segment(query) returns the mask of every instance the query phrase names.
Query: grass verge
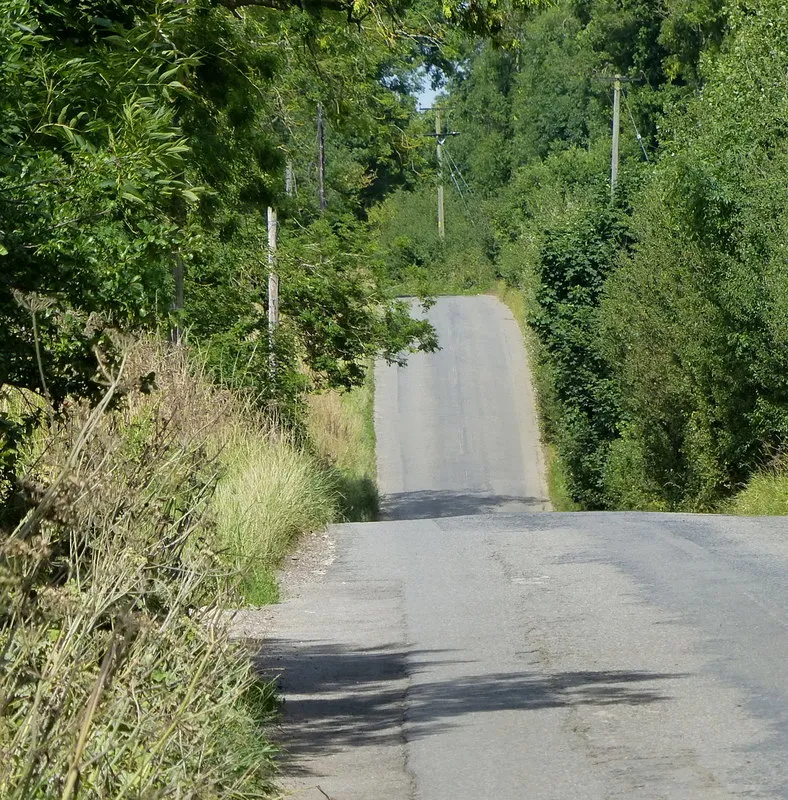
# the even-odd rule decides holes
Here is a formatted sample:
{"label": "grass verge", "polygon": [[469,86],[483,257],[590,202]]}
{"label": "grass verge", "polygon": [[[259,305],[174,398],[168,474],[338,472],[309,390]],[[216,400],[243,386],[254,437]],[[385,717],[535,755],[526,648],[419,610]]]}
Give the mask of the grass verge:
{"label": "grass verge", "polygon": [[784,467],[776,467],[757,474],[752,477],[745,488],[731,500],[730,506],[726,509],[727,513],[744,516],[788,516],[788,470]]}
{"label": "grass verge", "polygon": [[308,436],[316,451],[329,470],[335,484],[340,503],[339,514],[345,521],[374,521],[377,517],[379,499],[376,480],[376,442],[374,424],[374,368],[370,365],[365,383],[347,393],[327,392],[310,397],[307,419]]}
{"label": "grass verge", "polygon": [[229,436],[220,457],[223,468],[213,503],[221,540],[234,568],[242,575],[241,586],[245,601],[257,606],[278,602],[279,592],[276,571],[293,540],[301,533],[318,529],[333,521],[367,521],[376,519],[378,504],[373,413],[374,377],[371,368],[365,385],[346,393],[327,392],[308,398],[305,418],[305,436],[303,442],[246,414],[243,426]]}
{"label": "grass verge", "polygon": [[537,403],[545,465],[548,496],[554,511],[576,511],[581,510],[580,506],[573,500],[569,491],[566,473],[555,445],[545,438],[543,380],[540,376],[538,362],[538,345],[533,332],[526,323],[528,309],[525,294],[522,290],[512,287],[500,279],[492,291],[509,309],[521,330],[524,342],[534,368],[532,372]]}
{"label": "grass verge", "polygon": [[293,539],[302,532],[321,528],[337,516],[338,496],[332,477],[309,452],[280,431],[259,424],[248,426],[233,436],[221,456],[224,469],[215,494],[213,506],[221,538],[235,568],[242,576],[241,584],[245,599],[253,605],[265,605],[279,600],[275,571]]}
{"label": "grass verge", "polygon": [[544,445],[546,478],[548,493],[553,510],[558,512],[581,511],[581,507],[573,500],[569,491],[565,470],[554,446],[548,443]]}

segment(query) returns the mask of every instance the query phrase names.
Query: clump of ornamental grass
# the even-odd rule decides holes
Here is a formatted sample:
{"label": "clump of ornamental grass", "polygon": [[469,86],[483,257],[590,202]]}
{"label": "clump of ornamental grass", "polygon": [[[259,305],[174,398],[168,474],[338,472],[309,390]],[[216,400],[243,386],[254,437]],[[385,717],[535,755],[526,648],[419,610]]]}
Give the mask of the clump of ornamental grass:
{"label": "clump of ornamental grass", "polygon": [[209,509],[219,472],[222,440],[236,401],[193,375],[182,351],[142,342],[132,347],[120,368],[107,376],[105,398],[94,408],[78,402],[45,418],[19,468],[13,498],[19,511],[0,533],[0,796],[8,800],[96,798],[262,798],[268,793],[272,751],[262,734],[261,714],[270,704],[270,689],[255,682],[246,651],[230,641],[220,608],[233,603],[233,577],[221,552],[222,543]]}

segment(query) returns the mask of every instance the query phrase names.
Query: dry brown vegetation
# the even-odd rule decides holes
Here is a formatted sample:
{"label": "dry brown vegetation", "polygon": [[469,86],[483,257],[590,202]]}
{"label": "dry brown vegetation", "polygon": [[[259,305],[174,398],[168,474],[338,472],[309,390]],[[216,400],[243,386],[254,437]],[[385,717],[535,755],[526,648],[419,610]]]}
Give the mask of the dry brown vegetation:
{"label": "dry brown vegetation", "polygon": [[349,392],[329,391],[309,397],[306,424],[308,436],[320,458],[333,473],[340,501],[340,508],[343,518],[354,521],[368,521],[376,519],[378,507],[376,445],[373,416],[374,394],[374,370],[370,364],[365,384]]}
{"label": "dry brown vegetation", "polygon": [[[0,794],[11,800],[38,798],[246,798],[267,796],[272,750],[264,738],[260,718],[268,703],[268,689],[256,683],[245,654],[228,636],[217,610],[233,603],[233,577],[222,552],[223,540],[209,504],[223,469],[220,453],[237,428],[240,404],[232,395],[217,390],[191,372],[183,353],[144,342],[131,347],[122,370],[112,373],[105,401],[95,409],[78,403],[42,425],[30,443],[4,513],[0,560]],[[136,378],[154,371],[158,388],[151,390]]]}

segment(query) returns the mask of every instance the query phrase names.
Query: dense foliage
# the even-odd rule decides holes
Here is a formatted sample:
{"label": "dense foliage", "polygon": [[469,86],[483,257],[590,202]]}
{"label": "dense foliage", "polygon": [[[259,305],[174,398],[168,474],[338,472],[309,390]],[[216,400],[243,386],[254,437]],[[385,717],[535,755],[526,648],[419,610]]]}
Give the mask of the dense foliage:
{"label": "dense foliage", "polygon": [[[410,149],[407,127],[413,101],[407,94],[410,46],[390,47],[382,29],[359,30],[333,9],[229,9],[206,1],[87,2],[56,3],[4,0],[0,6],[0,318],[0,383],[44,392],[58,405],[68,395],[96,395],[101,389],[94,373],[96,347],[110,357],[112,330],[181,328],[202,347],[219,377],[251,384],[257,394],[278,399],[310,384],[344,385],[358,382],[369,355],[432,346],[430,331],[380,291],[377,267],[368,250],[364,209],[399,180]],[[267,317],[266,206],[280,205],[282,223],[282,332],[277,343],[279,370],[272,384],[268,368]],[[327,209],[321,216],[316,199],[315,115],[318,102],[324,105],[327,130]],[[297,196],[285,198],[284,171],[290,161]]]}
{"label": "dense foliage", "polygon": [[402,295],[428,296],[443,293],[464,293],[491,285],[494,279],[493,259],[495,244],[491,229],[484,218],[476,218],[470,206],[475,201],[470,194],[466,197],[446,186],[444,205],[447,235],[443,240],[438,234],[436,189],[429,180],[425,185],[395,192],[372,211],[370,218],[385,265],[385,276],[393,291]]}
{"label": "dense foliage", "polygon": [[[724,3],[719,0],[563,0],[512,27],[509,48],[473,40],[449,81],[446,105],[453,127],[467,133],[450,142],[454,157],[475,194],[477,215],[492,225],[495,274],[524,291],[530,324],[536,333],[542,413],[546,436],[556,445],[573,499],[588,508],[713,509],[783,451],[788,437],[786,224],[788,11],[777,1]],[[612,80],[614,74],[625,76],[621,131],[622,177],[612,200],[609,189]],[[479,286],[489,284],[488,268],[480,273]]]}

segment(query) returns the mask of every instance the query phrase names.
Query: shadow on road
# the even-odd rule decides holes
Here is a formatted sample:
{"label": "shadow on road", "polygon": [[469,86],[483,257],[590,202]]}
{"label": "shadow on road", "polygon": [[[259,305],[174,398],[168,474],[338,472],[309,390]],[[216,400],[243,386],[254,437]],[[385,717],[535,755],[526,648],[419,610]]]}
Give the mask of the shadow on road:
{"label": "shadow on road", "polygon": [[[458,678],[428,681],[429,671],[473,662],[451,659],[451,651],[411,651],[393,645],[367,650],[348,649],[318,641],[267,640],[256,666],[266,677],[283,676],[280,683],[285,695],[285,748],[297,761],[354,747],[401,742],[403,721],[409,739],[433,735],[461,722],[465,715],[506,711],[523,711],[579,705],[599,706],[652,704],[669,699],[656,685],[687,676],[683,674],[640,671],[590,671],[548,673],[512,672],[462,676]],[[298,734],[287,738],[287,728]]]}
{"label": "shadow on road", "polygon": [[437,490],[425,490],[385,495],[381,500],[380,518],[386,520],[405,520],[463,516],[503,512],[543,511],[547,509],[548,500],[544,498],[524,496],[496,495],[480,492],[461,492]]}

